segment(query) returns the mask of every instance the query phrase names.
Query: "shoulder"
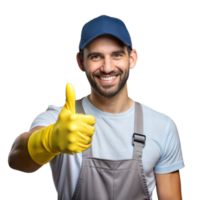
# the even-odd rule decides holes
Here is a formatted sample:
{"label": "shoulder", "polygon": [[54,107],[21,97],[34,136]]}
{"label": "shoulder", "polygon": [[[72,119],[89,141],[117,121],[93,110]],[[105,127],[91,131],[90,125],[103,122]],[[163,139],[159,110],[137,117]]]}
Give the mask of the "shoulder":
{"label": "shoulder", "polygon": [[49,105],[47,109],[39,114],[38,116],[45,115],[51,116],[52,115],[59,115],[60,111],[62,110],[63,106],[59,107],[53,105]]}
{"label": "shoulder", "polygon": [[166,146],[170,141],[172,139],[177,142],[179,141],[179,137],[176,125],[174,121],[167,115],[157,111],[143,104],[141,104],[143,109],[143,125],[144,133],[147,137],[149,140],[149,144],[157,146],[159,150],[159,154],[162,155]]}
{"label": "shoulder", "polygon": [[59,107],[52,105],[51,105],[46,109],[47,110],[41,113],[37,116],[36,117],[33,121],[31,125],[30,130],[37,126],[48,126],[56,122],[56,121],[61,110],[63,106]]}
{"label": "shoulder", "polygon": [[56,120],[59,114],[62,109],[63,106],[59,107],[52,105],[48,106],[48,107],[45,112],[43,112],[38,116],[43,117],[55,119],[56,117]]}
{"label": "shoulder", "polygon": [[58,115],[62,109],[64,107],[62,106],[58,107],[53,105],[49,105],[49,106],[46,111],[46,112],[53,113]]}
{"label": "shoulder", "polygon": [[153,128],[154,126],[161,131],[161,129],[164,130],[166,130],[170,123],[170,125],[175,125],[175,124],[171,118],[167,115],[153,109],[143,104],[141,104],[142,106],[143,112],[143,116],[144,124],[149,127],[151,127]]}

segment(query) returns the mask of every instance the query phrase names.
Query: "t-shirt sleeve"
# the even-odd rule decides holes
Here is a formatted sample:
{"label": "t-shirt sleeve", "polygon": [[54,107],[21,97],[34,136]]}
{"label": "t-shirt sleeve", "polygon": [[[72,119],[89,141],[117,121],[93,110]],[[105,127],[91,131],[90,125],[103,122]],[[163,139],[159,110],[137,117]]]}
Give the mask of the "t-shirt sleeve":
{"label": "t-shirt sleeve", "polygon": [[30,130],[34,128],[34,127],[41,126],[48,126],[56,122],[57,119],[60,111],[61,109],[61,107],[57,107],[50,105],[45,112],[43,112],[37,116],[34,120],[31,125]]}
{"label": "t-shirt sleeve", "polygon": [[162,174],[169,173],[180,169],[184,167],[185,166],[184,163],[182,153],[180,140],[177,128],[175,124],[171,118],[168,119],[168,124],[166,130],[162,146],[162,150],[160,159],[158,161],[155,166],[154,171],[155,173]]}

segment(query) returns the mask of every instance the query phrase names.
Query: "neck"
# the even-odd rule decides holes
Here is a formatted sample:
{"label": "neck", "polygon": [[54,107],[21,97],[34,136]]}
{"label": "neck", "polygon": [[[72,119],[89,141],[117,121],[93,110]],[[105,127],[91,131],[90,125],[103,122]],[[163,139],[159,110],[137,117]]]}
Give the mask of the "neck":
{"label": "neck", "polygon": [[133,100],[128,97],[127,84],[127,82],[124,87],[121,89],[119,93],[112,97],[106,97],[102,96],[97,93],[92,89],[91,88],[91,93],[88,97],[89,100],[95,107],[104,112],[115,114],[123,113],[130,109],[133,105],[134,104]]}

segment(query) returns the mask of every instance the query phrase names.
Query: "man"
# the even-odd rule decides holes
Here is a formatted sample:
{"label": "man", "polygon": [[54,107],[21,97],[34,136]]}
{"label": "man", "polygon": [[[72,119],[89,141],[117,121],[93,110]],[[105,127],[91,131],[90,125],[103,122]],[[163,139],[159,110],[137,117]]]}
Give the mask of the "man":
{"label": "man", "polygon": [[58,199],[105,200],[110,199],[123,200],[134,199],[139,200],[148,199],[152,199],[152,192],[156,184],[158,196],[160,200],[181,200],[181,187],[179,171],[184,166],[178,132],[175,124],[169,117],[133,100],[128,97],[127,86],[127,81],[129,74],[129,70],[135,67],[137,59],[137,54],[136,50],[132,48],[131,38],[124,24],[121,20],[104,15],[94,19],[84,25],[82,31],[77,60],[80,69],[85,72],[91,86],[91,94],[81,100],[75,101],[75,92],[72,84],[67,84],[66,89],[66,104],[62,107],[49,106],[46,112],[42,113],[33,121],[30,131],[19,136],[14,143],[9,156],[9,164],[12,168],[26,172],[33,172],[40,168],[43,164],[50,163],[56,188],[58,193]]}

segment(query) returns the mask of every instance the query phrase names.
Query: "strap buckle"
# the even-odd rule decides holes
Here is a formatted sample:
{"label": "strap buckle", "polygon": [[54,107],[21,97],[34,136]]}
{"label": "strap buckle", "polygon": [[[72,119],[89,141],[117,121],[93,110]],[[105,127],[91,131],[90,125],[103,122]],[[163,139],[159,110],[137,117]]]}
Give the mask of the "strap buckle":
{"label": "strap buckle", "polygon": [[143,148],[146,144],[146,135],[135,133],[133,135],[133,142],[132,143],[134,147],[134,141],[141,143],[144,145]]}

